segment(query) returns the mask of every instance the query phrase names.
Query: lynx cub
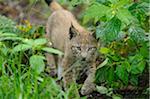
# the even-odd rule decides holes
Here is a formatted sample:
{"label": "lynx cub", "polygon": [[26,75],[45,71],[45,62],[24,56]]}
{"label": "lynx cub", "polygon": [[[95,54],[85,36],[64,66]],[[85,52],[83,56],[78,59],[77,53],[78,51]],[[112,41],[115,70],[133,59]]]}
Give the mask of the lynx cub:
{"label": "lynx cub", "polygon": [[[78,23],[72,14],[68,11],[63,9],[56,1],[52,0],[45,0],[46,2],[50,7],[53,13],[51,15],[48,20],[47,25],[47,32],[46,37],[52,42],[52,46],[64,52],[64,56],[62,57],[58,57],[54,56],[54,60],[52,60],[52,56],[48,55],[47,56],[47,60],[49,64],[52,64],[52,61],[55,61],[55,64],[52,65],[56,66],[57,64],[58,68],[58,77],[64,76],[63,77],[64,86],[67,88],[68,87],[70,83],[74,82],[80,77],[82,73],[86,73],[87,77],[81,89],[81,94],[84,95],[91,93],[95,88],[94,80],[95,76],[96,67],[95,65],[96,55],[95,55],[97,44],[95,39],[90,32],[85,29],[80,25]],[[79,64],[75,66],[74,67],[74,63],[79,60]]]}

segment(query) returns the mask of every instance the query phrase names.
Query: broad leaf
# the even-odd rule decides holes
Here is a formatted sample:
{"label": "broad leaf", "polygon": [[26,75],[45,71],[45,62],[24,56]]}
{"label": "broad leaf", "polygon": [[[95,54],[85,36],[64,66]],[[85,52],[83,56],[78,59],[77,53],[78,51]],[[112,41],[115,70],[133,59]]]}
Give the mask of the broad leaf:
{"label": "broad leaf", "polygon": [[115,4],[120,1],[118,0],[107,0],[109,1],[113,4]]}
{"label": "broad leaf", "polygon": [[22,41],[24,39],[20,37],[14,37],[16,36],[12,37],[7,36],[9,37],[4,37],[0,38],[0,41],[8,40],[13,41],[17,41],[15,40],[19,41]]}
{"label": "broad leaf", "polygon": [[121,96],[113,94],[112,97],[112,99],[122,99]]}
{"label": "broad leaf", "polygon": [[42,50],[47,52],[50,53],[57,54],[61,56],[62,54],[63,56],[63,52],[60,51],[56,49],[47,47],[43,47],[45,48],[42,48]]}
{"label": "broad leaf", "polygon": [[128,82],[128,74],[124,65],[118,65],[116,68],[116,73],[120,80],[121,79],[124,83],[125,84],[129,83]]}
{"label": "broad leaf", "polygon": [[132,64],[131,67],[132,65],[131,69],[131,73],[134,74],[138,74],[142,73],[145,67],[145,63],[146,62],[142,61],[137,64]]}
{"label": "broad leaf", "polygon": [[107,94],[108,93],[108,89],[106,87],[102,86],[96,86],[96,90],[100,93],[103,94]]}
{"label": "broad leaf", "polygon": [[107,41],[112,41],[116,39],[117,38],[120,31],[121,25],[121,21],[116,17],[114,17],[109,21],[108,22],[105,27],[106,28],[104,28],[99,31],[97,30],[96,32],[97,38],[104,39],[102,40],[109,42]]}
{"label": "broad leaf", "polygon": [[130,78],[130,83],[133,85],[138,85],[138,79],[137,75],[131,75]]}
{"label": "broad leaf", "polygon": [[122,23],[126,24],[127,25],[128,25],[133,22],[134,22],[135,19],[128,10],[129,9],[121,8],[123,9],[118,9],[118,11],[116,15],[118,18],[119,19],[123,22]]}
{"label": "broad leaf", "polygon": [[1,55],[0,58],[0,70],[1,72],[2,68],[4,61],[4,59]]}
{"label": "broad leaf", "polygon": [[129,61],[131,64],[131,73],[133,74],[137,74],[142,73],[144,69],[146,64],[145,60],[144,60],[142,55],[138,54],[134,55],[136,56],[131,56],[129,57]]}
{"label": "broad leaf", "polygon": [[101,83],[105,81],[106,81],[107,77],[107,71],[108,67],[106,66],[104,67],[103,67],[97,70],[96,73],[96,83]]}
{"label": "broad leaf", "polygon": [[144,45],[140,48],[140,52],[139,52],[144,58],[148,58],[149,54],[149,50],[147,44],[142,44]]}
{"label": "broad leaf", "polygon": [[22,42],[31,46],[35,45],[34,44],[34,40],[32,39],[23,39]]}
{"label": "broad leaf", "polygon": [[114,73],[114,67],[110,67],[107,71],[107,80],[109,84],[113,84],[112,83],[114,79],[115,74]]}
{"label": "broad leaf", "polygon": [[103,48],[100,48],[100,53],[104,54],[108,54],[110,51],[110,49],[105,47],[101,47]]}
{"label": "broad leaf", "polygon": [[144,35],[145,31],[143,29],[137,26],[132,26],[130,27],[128,33],[129,31],[129,36],[134,40],[137,42],[142,41],[144,41],[145,37],[145,33]]}
{"label": "broad leaf", "polygon": [[123,8],[127,8],[126,4],[127,5],[130,5],[128,4],[132,1],[130,0],[111,0],[113,1],[117,1],[113,3],[116,3],[114,5],[119,9]]}
{"label": "broad leaf", "polygon": [[97,68],[97,69],[101,68],[107,64],[109,59],[110,58],[106,58]]}
{"label": "broad leaf", "polygon": [[130,72],[131,70],[131,66],[129,62],[127,61],[126,61],[121,64],[124,66],[125,66],[127,71]]}
{"label": "broad leaf", "polygon": [[25,44],[20,44],[18,45],[13,48],[13,52],[16,52],[28,50],[28,49],[32,48],[32,46]]}
{"label": "broad leaf", "polygon": [[134,55],[136,56],[130,56],[129,58],[129,62],[132,64],[136,64],[141,61],[143,60],[143,56],[139,54]]}
{"label": "broad leaf", "polygon": [[0,32],[5,33],[17,33],[18,31],[16,27],[16,23],[10,19],[4,16],[1,16],[0,14]]}
{"label": "broad leaf", "polygon": [[34,46],[43,45],[47,43],[47,40],[44,38],[38,38],[40,39],[35,39],[34,42]]}
{"label": "broad leaf", "polygon": [[1,33],[0,31],[0,37],[9,37],[7,36],[11,37],[18,36],[16,34],[8,33]]}
{"label": "broad leaf", "polygon": [[86,23],[91,19],[100,18],[106,14],[107,12],[108,14],[109,9],[110,8],[106,6],[99,3],[97,3],[95,2],[92,6],[88,8],[88,9],[85,13],[84,20],[83,21],[84,25]]}
{"label": "broad leaf", "polygon": [[33,71],[37,74],[39,74],[44,71],[45,65],[43,60],[46,59],[42,56],[34,55],[30,57],[30,65]]}

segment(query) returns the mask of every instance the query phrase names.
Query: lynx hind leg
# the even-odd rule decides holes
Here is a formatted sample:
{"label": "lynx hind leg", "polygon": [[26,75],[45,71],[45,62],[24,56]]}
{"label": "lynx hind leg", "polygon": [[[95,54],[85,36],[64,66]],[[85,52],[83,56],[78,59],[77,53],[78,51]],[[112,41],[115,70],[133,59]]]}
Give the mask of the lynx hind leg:
{"label": "lynx hind leg", "polygon": [[55,61],[56,62],[55,56],[51,55],[53,54],[48,54],[47,52],[46,56],[47,64],[48,65],[46,69],[48,72],[48,74],[49,72],[52,77],[53,75],[53,77],[57,75],[56,67],[57,69],[56,65]]}
{"label": "lynx hind leg", "polygon": [[83,95],[87,95],[94,91],[96,88],[96,86],[94,82],[95,77],[95,73],[96,69],[95,68],[90,70],[87,72],[87,74],[88,76],[84,82],[84,83],[81,89],[81,94]]}

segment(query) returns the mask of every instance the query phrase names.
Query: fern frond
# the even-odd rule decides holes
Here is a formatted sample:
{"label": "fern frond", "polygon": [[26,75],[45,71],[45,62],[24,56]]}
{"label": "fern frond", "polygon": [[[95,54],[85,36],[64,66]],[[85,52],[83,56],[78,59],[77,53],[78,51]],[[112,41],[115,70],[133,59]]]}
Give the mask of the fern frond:
{"label": "fern frond", "polygon": [[0,32],[3,33],[16,33],[17,29],[16,27],[16,23],[10,19],[4,16],[0,15]]}

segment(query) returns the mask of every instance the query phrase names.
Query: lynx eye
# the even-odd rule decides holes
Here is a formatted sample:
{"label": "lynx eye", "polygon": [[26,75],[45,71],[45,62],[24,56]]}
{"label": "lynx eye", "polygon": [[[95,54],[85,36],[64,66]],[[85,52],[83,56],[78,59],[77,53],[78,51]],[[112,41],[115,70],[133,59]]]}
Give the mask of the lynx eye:
{"label": "lynx eye", "polygon": [[80,46],[72,46],[72,48],[70,49],[77,50],[81,50]]}
{"label": "lynx eye", "polygon": [[75,48],[77,48],[77,50],[81,50],[81,48],[79,46]]}
{"label": "lynx eye", "polygon": [[88,51],[93,50],[97,49],[95,48],[97,47],[90,47],[88,50]]}

